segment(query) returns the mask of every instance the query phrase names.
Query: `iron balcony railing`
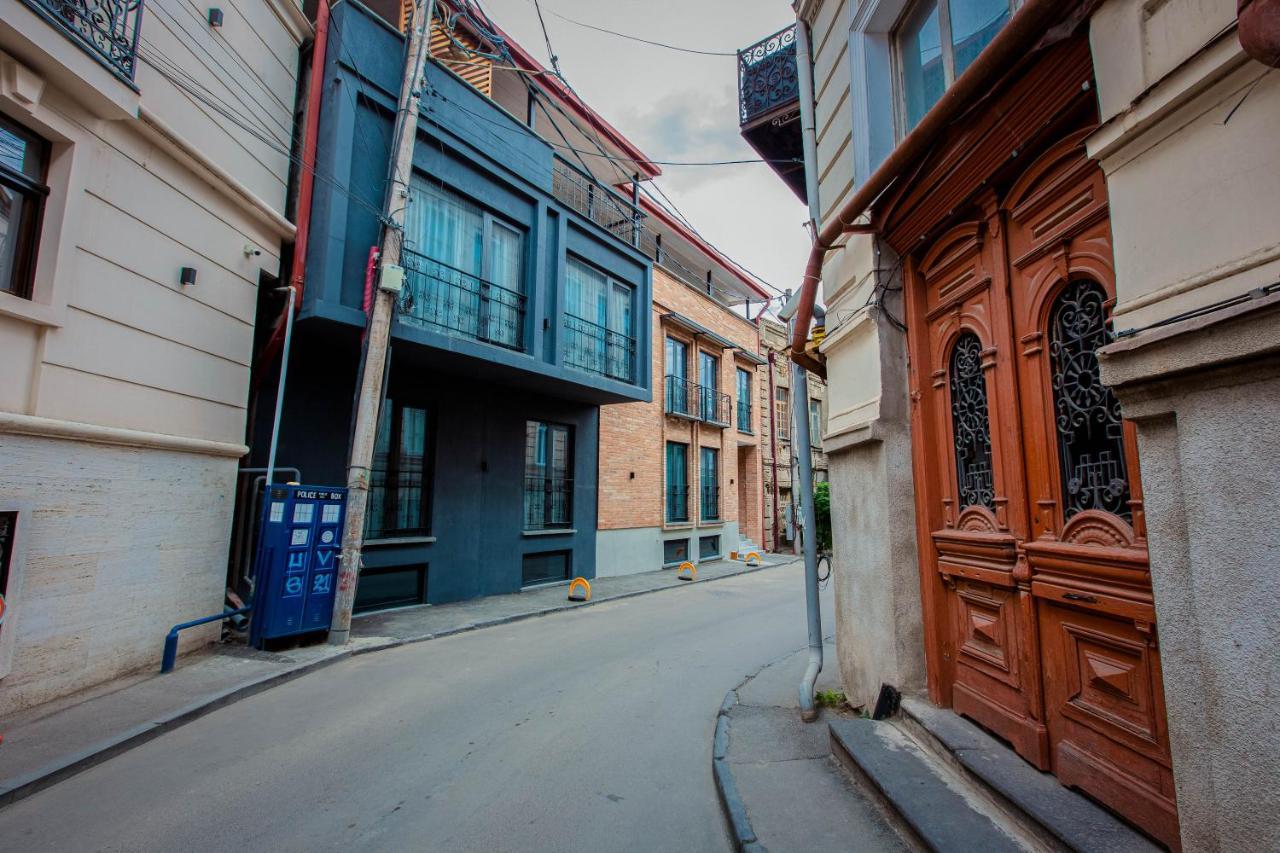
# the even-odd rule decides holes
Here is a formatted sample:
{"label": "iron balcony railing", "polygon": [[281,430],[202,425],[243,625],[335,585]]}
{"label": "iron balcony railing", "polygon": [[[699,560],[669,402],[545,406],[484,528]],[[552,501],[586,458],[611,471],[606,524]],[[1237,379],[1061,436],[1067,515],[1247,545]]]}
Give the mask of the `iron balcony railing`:
{"label": "iron balcony railing", "polygon": [[121,77],[132,82],[135,74],[138,42],[143,9],[143,0],[24,0],[27,6],[61,30],[80,46]]}
{"label": "iron balcony railing", "polygon": [[738,431],[743,433],[752,434],[752,409],[750,401],[746,399],[739,399],[736,405],[737,427]]}
{"label": "iron balcony railing", "polygon": [[714,388],[699,385],[698,397],[699,403],[699,419],[710,426],[727,427],[732,423],[732,401],[730,395],[718,391]]}
{"label": "iron balcony railing", "polygon": [[629,200],[603,186],[590,176],[557,157],[553,162],[552,191],[555,198],[631,246],[638,246],[641,231],[646,215]]}
{"label": "iron balcony railing", "polygon": [[797,102],[799,97],[796,62],[795,29],[792,25],[738,52],[738,72],[740,125],[746,126],[786,105]]}
{"label": "iron balcony railing", "polygon": [[731,423],[731,410],[732,404],[730,396],[676,375],[666,375],[665,380],[665,414],[698,420],[713,426],[728,427]]}
{"label": "iron balcony railing", "polygon": [[408,249],[403,249],[401,263],[407,273],[399,307],[401,320],[408,324],[434,328],[452,336],[475,340],[523,352],[526,303],[524,295]]}
{"label": "iron balcony railing", "polygon": [[681,523],[690,521],[689,506],[689,487],[685,485],[669,485],[666,490],[666,518],[667,522]]}
{"label": "iron balcony railing", "polygon": [[636,340],[631,337],[571,314],[566,314],[564,319],[565,361],[567,366],[630,383],[635,383]]}
{"label": "iron balcony railing", "polygon": [[537,530],[567,528],[572,524],[572,506],[573,482],[572,478],[532,474],[525,477],[524,490],[524,530]]}
{"label": "iron balcony railing", "polygon": [[696,418],[694,403],[696,398],[694,392],[699,386],[688,380],[675,375],[666,375],[665,380],[665,405],[664,410],[665,414],[691,418]]}
{"label": "iron balcony railing", "polygon": [[712,485],[702,485],[701,490],[701,521],[716,521],[720,519],[720,490],[718,486]]}

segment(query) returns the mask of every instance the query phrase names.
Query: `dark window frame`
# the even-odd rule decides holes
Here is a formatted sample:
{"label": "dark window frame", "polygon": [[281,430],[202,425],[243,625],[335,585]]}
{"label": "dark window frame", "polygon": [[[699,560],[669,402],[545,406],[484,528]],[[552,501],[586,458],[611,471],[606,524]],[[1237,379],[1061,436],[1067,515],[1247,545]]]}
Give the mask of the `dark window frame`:
{"label": "dark window frame", "polygon": [[[722,520],[720,485],[720,449],[715,447],[701,446],[699,450],[699,519],[704,522],[718,522]],[[709,469],[706,462],[709,457],[714,463]],[[708,506],[712,507],[714,514],[707,515]],[[707,471],[711,471],[710,484],[708,484]]]}
{"label": "dark window frame", "polygon": [[[392,414],[391,433],[389,439],[388,463],[386,469],[386,484],[391,483],[393,475],[398,476],[400,472],[402,413],[405,408],[422,410],[425,415],[425,439],[422,451],[423,460],[420,526],[402,528],[385,526],[379,530],[367,529],[364,536],[368,540],[374,540],[431,536],[434,505],[434,483],[437,422],[434,409],[417,400],[388,397],[384,399],[379,418]],[[382,516],[384,520],[397,518],[399,491],[384,485]]]}
{"label": "dark window frame", "polygon": [[52,145],[49,141],[22,125],[0,114],[0,128],[20,138],[37,152],[38,178],[7,166],[0,160],[0,185],[22,198],[24,202],[22,215],[17,225],[17,247],[12,272],[7,281],[0,281],[0,293],[7,293],[22,299],[30,299],[33,291],[36,265],[46,203],[50,190],[46,184]]}
{"label": "dark window frame", "polygon": [[[690,511],[689,485],[690,443],[668,440],[664,447],[664,484],[665,488],[664,517],[667,524],[686,524],[692,521],[692,515]],[[683,478],[681,484],[677,485],[672,482],[671,446],[683,447]],[[678,504],[683,510],[681,515],[672,514],[677,504],[673,501],[677,494],[676,489],[681,491],[682,500]]]}
{"label": "dark window frame", "polygon": [[[563,583],[570,581],[574,575],[573,553],[572,549],[554,549],[545,551],[526,552],[521,555],[521,588],[526,589]],[[548,576],[531,582],[526,578],[526,563],[532,558],[549,558],[553,557],[564,557],[564,578]]]}
{"label": "dark window frame", "polygon": [[[529,531],[568,529],[573,528],[574,501],[574,467],[576,445],[573,425],[537,419],[526,419],[525,470],[522,492],[522,507],[523,529]],[[561,431],[565,434],[566,448],[565,477],[552,476],[550,462],[543,463],[545,474],[535,474],[529,463],[529,427],[532,423],[546,428],[547,446],[544,451],[549,461],[553,438],[553,432]],[[538,524],[532,524],[530,515],[529,496],[536,493],[530,490],[534,479],[541,479],[544,498],[542,518]],[[560,481],[565,495],[563,504],[565,511],[563,521],[550,520],[549,516],[556,504],[551,498],[556,480]]]}

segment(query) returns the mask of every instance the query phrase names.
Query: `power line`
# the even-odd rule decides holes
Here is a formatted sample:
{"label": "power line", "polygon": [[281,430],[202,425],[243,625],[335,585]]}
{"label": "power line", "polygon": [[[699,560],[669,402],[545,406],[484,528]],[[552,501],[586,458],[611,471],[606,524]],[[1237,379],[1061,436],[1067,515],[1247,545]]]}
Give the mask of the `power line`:
{"label": "power line", "polygon": [[[720,57],[737,57],[737,51],[719,51],[699,49],[684,47],[621,32],[591,24],[566,16],[554,10],[548,9],[548,13],[568,23],[587,29],[607,34],[624,39],[679,52],[698,55]],[[537,7],[538,0],[532,0]],[[541,19],[541,9],[538,15]]]}

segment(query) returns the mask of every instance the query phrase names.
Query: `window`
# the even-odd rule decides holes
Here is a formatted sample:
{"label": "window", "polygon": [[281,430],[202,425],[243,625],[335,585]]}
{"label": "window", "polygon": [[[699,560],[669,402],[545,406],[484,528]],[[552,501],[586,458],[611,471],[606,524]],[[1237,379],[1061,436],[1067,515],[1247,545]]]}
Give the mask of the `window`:
{"label": "window", "polygon": [[981,342],[975,333],[966,331],[956,339],[950,362],[950,385],[954,447],[960,510],[977,505],[995,511],[992,465],[992,454],[985,373],[981,364]]}
{"label": "window", "polygon": [[823,422],[821,405],[821,401],[810,398],[809,406],[810,440],[812,445],[817,445],[821,442],[823,431]]}
{"label": "window", "polygon": [[403,405],[389,398],[384,401],[376,435],[365,536],[372,539],[400,536],[428,535],[429,531],[429,490],[428,417],[425,409]]}
{"label": "window", "polygon": [[688,445],[676,442],[668,442],[666,446],[666,521],[680,523],[689,521],[688,458]]}
{"label": "window", "polygon": [[947,88],[965,71],[1011,17],[1017,0],[933,0],[916,4],[897,28],[896,42],[901,92],[899,98],[901,136],[914,128]]}
{"label": "window", "polygon": [[706,521],[715,521],[720,519],[719,456],[719,449],[711,447],[701,447],[700,456],[701,520]]}
{"label": "window", "polygon": [[49,190],[44,184],[49,148],[48,143],[24,128],[0,116],[0,291],[24,298],[30,298],[43,206]]}
{"label": "window", "polygon": [[718,423],[728,414],[719,412],[719,399],[718,378],[720,361],[718,357],[700,349],[699,354],[699,373],[700,377],[699,400],[699,416],[702,421]]}
{"label": "window", "polygon": [[699,543],[700,547],[699,554],[699,559],[703,560],[721,557],[720,542],[720,536],[718,535],[700,537]]}
{"label": "window", "polygon": [[617,280],[575,258],[569,257],[566,269],[566,361],[570,366],[629,382],[635,382],[635,296],[633,287]]}
{"label": "window", "polygon": [[529,420],[526,425],[525,478],[524,487],[524,530],[567,528],[572,525],[572,496],[573,490],[572,467],[572,432],[571,427]]}
{"label": "window", "polygon": [[405,248],[402,262],[410,276],[401,302],[403,315],[449,333],[523,350],[525,301],[523,293],[524,233],[491,215],[467,200],[434,186],[417,176],[411,181],[410,198],[405,217]]}
{"label": "window", "polygon": [[367,566],[361,570],[353,612],[365,612],[426,603],[427,565],[381,567]]}
{"label": "window", "polygon": [[752,433],[751,416],[751,373],[747,370],[738,367],[736,372],[737,384],[737,427],[740,432]]}
{"label": "window", "polygon": [[682,563],[689,559],[689,539],[684,539],[664,540],[664,565],[670,565]]}
{"label": "window", "polygon": [[571,551],[558,551],[526,554],[522,558],[522,585],[526,587],[569,580],[571,576]]}
{"label": "window", "polygon": [[778,438],[785,440],[789,438],[790,417],[789,394],[788,388],[775,388],[775,421]]}
{"label": "window", "polygon": [[688,369],[688,345],[684,342],[667,336],[665,344],[665,384],[666,402],[665,411],[670,414],[692,415],[692,407],[687,379]]}

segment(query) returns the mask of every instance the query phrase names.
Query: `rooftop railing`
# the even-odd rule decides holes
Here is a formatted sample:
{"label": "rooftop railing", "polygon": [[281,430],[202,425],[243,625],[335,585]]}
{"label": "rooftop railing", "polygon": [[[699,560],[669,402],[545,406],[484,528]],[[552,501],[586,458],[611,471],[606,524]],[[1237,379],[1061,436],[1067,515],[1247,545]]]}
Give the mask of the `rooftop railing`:
{"label": "rooftop railing", "polygon": [[138,41],[143,9],[143,0],[22,0],[32,9],[62,31],[85,50],[121,77],[132,82],[135,74]]}
{"label": "rooftop railing", "polygon": [[590,176],[557,157],[553,163],[552,191],[555,198],[629,245],[637,247],[646,215],[627,199],[603,186]]}

